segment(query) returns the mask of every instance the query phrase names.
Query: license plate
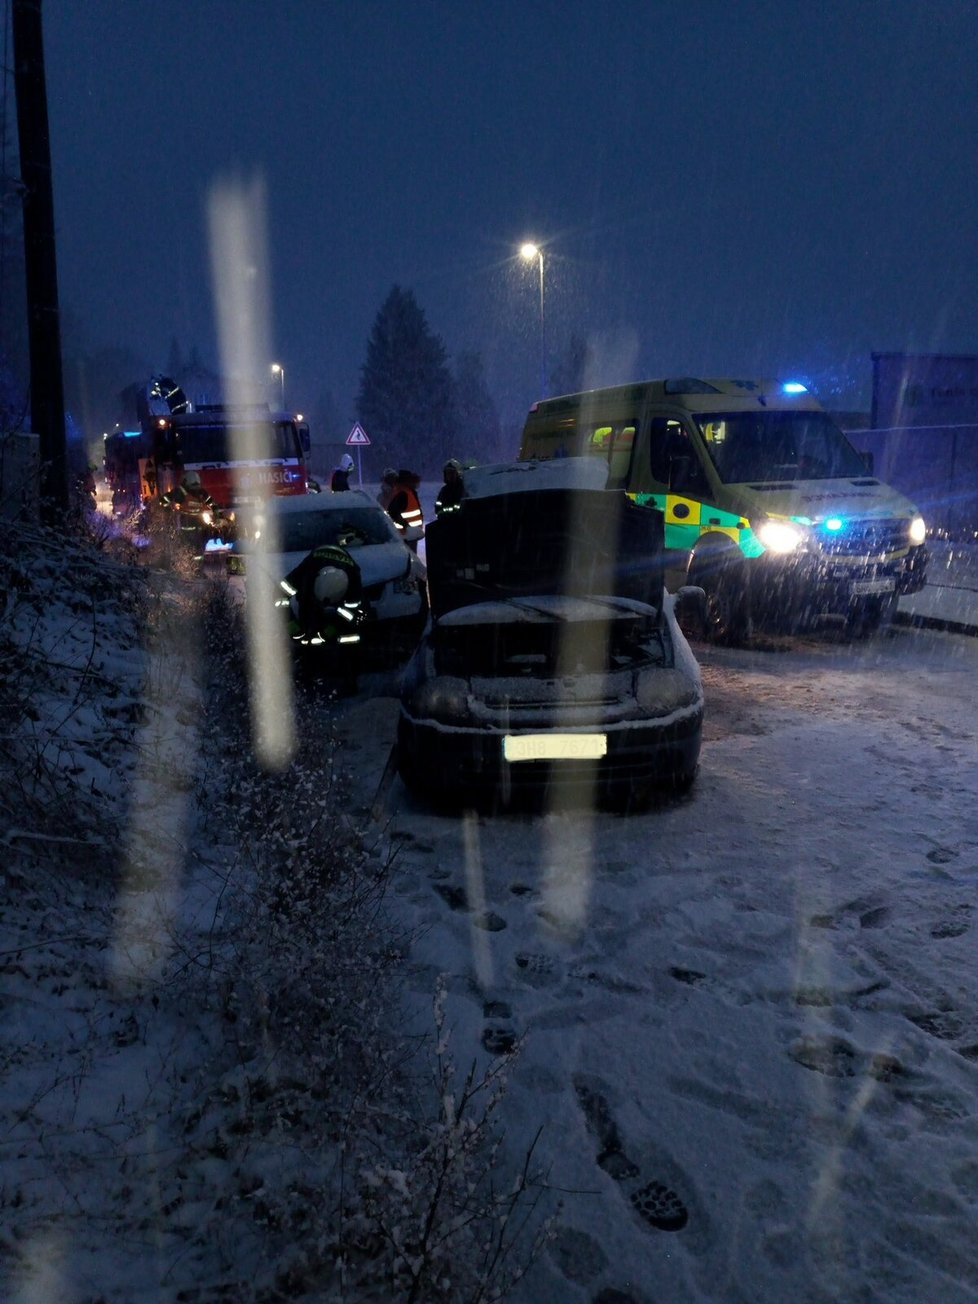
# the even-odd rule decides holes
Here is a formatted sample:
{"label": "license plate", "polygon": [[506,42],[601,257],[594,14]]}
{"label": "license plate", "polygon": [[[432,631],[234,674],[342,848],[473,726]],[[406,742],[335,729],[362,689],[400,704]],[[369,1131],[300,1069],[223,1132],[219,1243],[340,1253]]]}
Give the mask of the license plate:
{"label": "license plate", "polygon": [[605,734],[577,734],[545,733],[528,735],[506,735],[503,740],[503,755],[508,762],[573,759],[600,759],[607,754],[607,739]]}
{"label": "license plate", "polygon": [[881,579],[853,581],[851,585],[851,593],[855,596],[865,596],[892,593],[895,589],[895,579]]}

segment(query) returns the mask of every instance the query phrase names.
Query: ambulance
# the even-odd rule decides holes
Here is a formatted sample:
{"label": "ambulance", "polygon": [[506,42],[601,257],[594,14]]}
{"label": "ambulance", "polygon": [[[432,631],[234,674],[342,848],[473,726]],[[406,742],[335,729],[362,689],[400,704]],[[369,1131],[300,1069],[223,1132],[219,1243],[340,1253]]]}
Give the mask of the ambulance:
{"label": "ambulance", "polygon": [[900,595],[917,593],[926,583],[926,524],[912,503],[873,475],[871,457],[857,451],[805,386],[795,381],[677,378],[649,381],[542,400],[531,407],[522,434],[520,461],[587,455],[607,463],[607,488],[623,489],[640,504],[651,503],[664,511],[667,587],[700,586],[706,593],[706,637],[735,645],[747,641],[756,625],[794,633],[831,620],[855,635],[871,634],[891,621]]}

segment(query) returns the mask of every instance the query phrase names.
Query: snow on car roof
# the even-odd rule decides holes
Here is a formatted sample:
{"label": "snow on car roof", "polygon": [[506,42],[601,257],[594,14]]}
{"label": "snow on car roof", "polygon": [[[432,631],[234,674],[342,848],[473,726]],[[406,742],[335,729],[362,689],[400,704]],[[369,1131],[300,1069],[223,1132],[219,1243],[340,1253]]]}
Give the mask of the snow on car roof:
{"label": "snow on car roof", "polygon": [[466,498],[479,498],[525,491],[552,489],[604,490],[607,486],[608,466],[602,459],[584,456],[551,459],[538,461],[533,460],[476,467],[466,470],[464,476]]}

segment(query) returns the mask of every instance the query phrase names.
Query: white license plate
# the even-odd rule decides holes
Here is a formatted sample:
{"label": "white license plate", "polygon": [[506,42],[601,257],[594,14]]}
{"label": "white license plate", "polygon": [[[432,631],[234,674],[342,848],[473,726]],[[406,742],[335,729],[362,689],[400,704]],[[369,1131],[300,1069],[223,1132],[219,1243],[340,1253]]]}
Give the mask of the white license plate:
{"label": "white license plate", "polygon": [[886,579],[853,581],[851,585],[851,593],[856,596],[865,596],[892,593],[895,588],[895,579]]}
{"label": "white license plate", "polygon": [[508,735],[503,738],[503,755],[508,762],[572,759],[600,759],[607,754],[607,739],[605,734],[545,733],[518,736]]}

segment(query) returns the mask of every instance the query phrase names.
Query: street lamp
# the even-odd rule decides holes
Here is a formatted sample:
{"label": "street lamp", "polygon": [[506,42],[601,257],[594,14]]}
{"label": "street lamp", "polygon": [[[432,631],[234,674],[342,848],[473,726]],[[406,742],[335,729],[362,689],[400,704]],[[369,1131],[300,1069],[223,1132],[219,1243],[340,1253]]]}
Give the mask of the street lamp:
{"label": "street lamp", "polygon": [[280,385],[281,407],[284,412],[285,408],[285,374],[284,367],[276,362],[271,365],[271,374],[279,378]]}
{"label": "street lamp", "polygon": [[525,261],[530,262],[537,258],[539,264],[540,340],[540,397],[547,397],[547,383],[545,315],[544,278],[544,259],[543,250],[533,242],[525,242],[520,249],[520,255]]}

